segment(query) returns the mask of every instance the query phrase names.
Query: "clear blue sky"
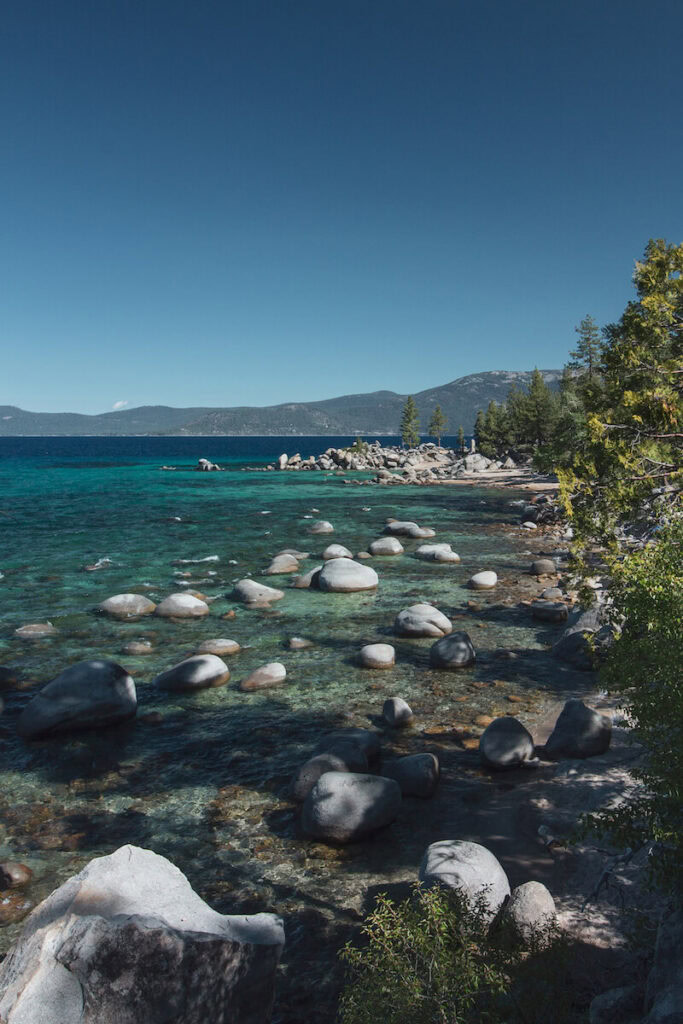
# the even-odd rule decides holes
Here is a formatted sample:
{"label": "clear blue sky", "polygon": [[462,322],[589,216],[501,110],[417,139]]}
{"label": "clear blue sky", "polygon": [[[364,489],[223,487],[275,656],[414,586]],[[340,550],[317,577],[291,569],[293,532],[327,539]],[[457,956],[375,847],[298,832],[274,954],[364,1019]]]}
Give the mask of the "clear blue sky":
{"label": "clear blue sky", "polygon": [[0,403],[47,411],[104,412],[116,403],[188,405],[267,404],[379,389],[413,392],[480,370],[561,366],[574,339],[573,327],[589,311],[601,325],[617,318],[632,293],[631,272],[649,237],[683,241],[683,139],[680,104],[683,4],[678,0],[360,0],[183,0],[7,0],[0,25],[0,184],[3,206],[0,234]]}

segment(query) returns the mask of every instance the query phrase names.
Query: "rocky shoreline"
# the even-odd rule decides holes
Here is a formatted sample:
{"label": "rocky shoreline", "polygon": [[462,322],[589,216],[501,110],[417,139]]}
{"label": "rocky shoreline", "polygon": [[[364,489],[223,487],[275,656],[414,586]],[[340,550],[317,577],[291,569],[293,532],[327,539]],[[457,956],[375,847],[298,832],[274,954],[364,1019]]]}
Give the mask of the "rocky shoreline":
{"label": "rocky shoreline", "polygon": [[[591,952],[591,978],[577,966],[577,983],[585,987],[585,1001],[632,969],[618,897],[612,890],[592,894],[611,859],[611,852],[571,840],[571,832],[581,812],[618,798],[631,784],[623,729],[605,724],[615,716],[609,699],[593,694],[588,724],[598,723],[604,740],[588,750],[573,745],[551,758],[549,739],[565,701],[546,707],[546,729],[527,713],[533,703],[510,686],[520,654],[503,650],[481,658],[487,681],[473,681],[472,692],[484,685],[499,695],[499,710],[472,723],[451,719],[443,725],[422,721],[396,693],[376,707],[376,717],[340,716],[340,729],[318,738],[291,778],[278,786],[271,811],[270,843],[282,841],[284,819],[286,841],[298,851],[317,902],[322,903],[328,869],[347,878],[344,903],[318,910],[327,923],[326,943],[300,933],[312,911],[285,914],[285,971],[288,981],[273,1018],[279,1022],[330,1021],[339,974],[335,959],[341,938],[354,932],[377,887],[401,894],[416,876],[421,855],[447,836],[489,851],[507,880],[508,892],[533,882],[552,894],[558,920],[573,942]],[[565,531],[551,496],[538,492],[528,503],[520,499],[509,527],[533,547],[525,578],[507,579],[490,570],[470,576],[473,599],[465,609],[448,609],[448,616],[429,604],[409,605],[397,615],[392,634],[430,638],[429,664],[446,674],[472,663],[478,654],[468,631],[500,616],[524,615],[555,626],[559,632],[553,651],[558,663],[585,672],[580,694],[586,700],[592,681],[587,635],[602,629],[599,617],[588,620],[575,608]],[[275,575],[309,576],[308,587],[344,593],[374,588],[379,576],[360,555],[328,544],[320,569],[302,574],[297,569],[308,553],[289,548],[275,554]],[[239,653],[239,645],[218,649],[215,644],[153,680],[160,689],[222,686],[230,676],[220,655]],[[444,549],[451,546],[429,542],[435,531],[415,523],[389,519],[383,537],[367,546],[395,541],[372,556],[376,567],[414,540],[419,548]],[[135,615],[208,616],[211,609],[199,594],[183,593],[158,604],[135,602]],[[46,703],[52,717],[63,689],[78,683],[71,668],[46,688],[58,686],[21,715],[23,735],[44,729]],[[236,583],[232,598],[250,610],[268,614],[285,593],[247,578]],[[112,692],[117,692],[122,720],[135,715],[133,681],[129,675],[111,672],[99,682],[105,714],[111,716]],[[377,643],[375,636],[357,652],[370,678],[391,678],[396,643]],[[305,954],[310,965],[304,973],[326,991],[315,1008],[304,1004],[291,968]],[[278,686],[286,681],[280,663],[268,663],[248,678],[253,688]],[[645,864],[637,862],[610,869],[612,876],[640,893]],[[235,795],[227,792],[212,811],[218,821],[231,814]],[[30,972],[33,961],[24,951],[0,969],[3,983],[20,960]],[[102,603],[102,614],[119,613],[128,595],[115,595]],[[90,729],[106,724],[92,718],[92,689],[82,705]],[[309,527],[311,536],[333,532],[332,524],[320,519]],[[520,724],[514,734],[496,737],[500,722]],[[234,895],[220,901],[222,913],[240,900]],[[578,697],[577,676],[570,675],[572,690],[562,696]],[[305,638],[294,638],[291,649],[306,649]],[[270,955],[267,979],[270,985],[276,963]],[[191,955],[191,943],[183,945],[178,956]],[[255,1020],[267,1020],[267,1006]],[[216,893],[204,896],[215,906]]]}

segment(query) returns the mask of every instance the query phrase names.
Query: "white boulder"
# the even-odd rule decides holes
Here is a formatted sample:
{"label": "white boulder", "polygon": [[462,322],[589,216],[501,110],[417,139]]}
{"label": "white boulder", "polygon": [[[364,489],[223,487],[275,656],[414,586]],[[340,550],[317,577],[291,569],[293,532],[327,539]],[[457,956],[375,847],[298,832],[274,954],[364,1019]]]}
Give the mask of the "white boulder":
{"label": "white boulder", "polygon": [[318,579],[319,588],[323,591],[344,593],[371,590],[378,586],[378,577],[374,569],[348,558],[336,558],[328,561],[323,566]]}
{"label": "white boulder", "polygon": [[403,554],[404,549],[399,540],[395,537],[391,536],[386,536],[378,539],[372,542],[369,547],[369,553],[374,556],[393,556]]}
{"label": "white boulder", "polygon": [[188,593],[175,593],[164,599],[156,608],[156,614],[162,617],[185,618],[199,618],[209,614],[209,608],[206,602]]}
{"label": "white boulder", "polygon": [[362,646],[359,656],[360,663],[364,668],[379,669],[389,669],[395,665],[395,648],[389,644],[379,643]]}
{"label": "white boulder", "polygon": [[438,543],[436,544],[424,544],[419,546],[415,552],[415,556],[419,559],[425,561],[432,561],[442,563],[460,563],[460,556],[452,550],[451,545],[447,543]]}
{"label": "white boulder", "polygon": [[419,637],[432,637],[437,638],[449,634],[452,630],[452,624],[446,616],[432,605],[422,603],[413,605],[399,612],[394,622],[394,631],[398,636]]}
{"label": "white boulder", "polygon": [[229,680],[230,674],[226,664],[217,656],[213,654],[199,654],[186,659],[170,669],[157,676],[153,682],[160,689],[175,692],[191,691],[222,686]]}
{"label": "white boulder", "polygon": [[473,575],[469,580],[469,584],[472,589],[482,590],[494,588],[497,584],[498,580],[497,574],[493,571],[489,570],[479,572]]}
{"label": "white boulder", "polygon": [[277,662],[272,662],[260,667],[254,671],[241,682],[240,689],[244,692],[248,692],[272,687],[280,685],[285,682],[287,674],[285,666],[281,663]]}
{"label": "white boulder", "polygon": [[278,600],[284,597],[284,592],[278,589],[270,587],[266,585],[258,583],[252,579],[245,578],[236,583],[231,595],[232,599],[247,604],[260,604]]}
{"label": "white boulder", "polygon": [[331,771],[322,775],[309,793],[303,805],[302,822],[304,832],[311,837],[339,842],[346,842],[361,838],[393,821],[401,806],[401,789],[396,781],[373,775]]}
{"label": "white boulder", "polygon": [[100,611],[119,619],[135,618],[153,613],[157,606],[150,600],[142,595],[127,593],[115,595],[102,602],[99,606]]}
{"label": "white boulder", "polygon": [[226,917],[212,910],[193,890],[185,876],[163,856],[132,846],[124,846],[109,856],[96,858],[43,901],[27,919],[19,939],[0,966],[0,1018],[7,1024],[164,1024],[172,1019],[187,1024],[227,1024],[238,1019],[241,1024],[266,1024],[270,1020],[276,969],[284,943],[282,919],[270,914]]}
{"label": "white boulder", "polygon": [[323,561],[339,558],[353,558],[352,552],[343,545],[335,543],[328,546],[323,552],[322,557]]}
{"label": "white boulder", "polygon": [[462,840],[444,840],[430,845],[425,853],[419,869],[419,880],[429,887],[438,885],[459,890],[471,906],[481,899],[486,916],[492,920],[511,892],[506,874],[494,854],[479,844]]}

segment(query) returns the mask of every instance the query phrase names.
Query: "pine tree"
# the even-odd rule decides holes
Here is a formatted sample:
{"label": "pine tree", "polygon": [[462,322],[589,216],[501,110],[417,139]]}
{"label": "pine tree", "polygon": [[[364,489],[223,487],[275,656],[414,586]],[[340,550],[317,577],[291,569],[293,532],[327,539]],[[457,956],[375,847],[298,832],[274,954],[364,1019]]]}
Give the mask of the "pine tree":
{"label": "pine tree", "polygon": [[458,429],[458,449],[461,454],[465,451],[465,439],[464,430],[461,424]]}
{"label": "pine tree", "polygon": [[428,429],[429,435],[436,438],[438,446],[441,447],[441,437],[445,430],[447,425],[447,421],[446,417],[442,411],[438,403],[434,410]]}
{"label": "pine tree", "polygon": [[419,424],[419,418],[416,405],[412,396],[409,396],[404,406],[401,421],[400,430],[403,444],[409,447],[415,447],[420,443]]}
{"label": "pine tree", "polygon": [[568,365],[570,369],[586,375],[591,383],[596,373],[602,348],[602,344],[599,329],[592,316],[588,315],[580,321],[575,330],[579,337],[576,349],[570,351],[571,360]]}
{"label": "pine tree", "polygon": [[491,439],[489,431],[489,425],[485,413],[480,409],[477,414],[474,430],[474,434],[477,450],[488,457],[488,453],[491,449]]}
{"label": "pine tree", "polygon": [[521,441],[531,444],[540,444],[548,440],[552,435],[554,426],[557,420],[557,403],[552,393],[545,382],[542,375],[538,369],[534,369],[531,380],[528,394],[520,399]]}

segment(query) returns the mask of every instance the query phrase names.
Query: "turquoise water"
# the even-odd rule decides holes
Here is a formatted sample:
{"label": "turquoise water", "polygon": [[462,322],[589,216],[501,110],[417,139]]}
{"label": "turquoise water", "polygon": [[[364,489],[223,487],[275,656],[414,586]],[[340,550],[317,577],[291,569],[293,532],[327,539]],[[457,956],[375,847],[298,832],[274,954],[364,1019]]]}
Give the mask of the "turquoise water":
{"label": "turquoise water", "polygon": [[[299,833],[295,809],[287,799],[287,782],[321,733],[344,724],[373,726],[386,696],[398,694],[410,701],[419,722],[408,738],[386,738],[395,753],[441,748],[441,732],[484,713],[502,713],[505,695],[521,695],[520,716],[532,721],[557,684],[557,669],[546,656],[555,627],[541,627],[516,609],[516,586],[529,559],[510,503],[515,493],[449,486],[388,488],[344,484],[341,477],[319,473],[251,473],[243,469],[287,451],[318,452],[319,439],[85,439],[0,439],[0,660],[20,681],[4,690],[5,711],[0,721],[0,857],[28,862],[37,876],[27,896],[37,901],[91,857],[128,842],[150,847],[174,860],[205,898],[223,912],[275,909],[290,921],[281,1021],[301,1020],[301,989],[318,945],[337,945],[349,907],[357,904],[364,887],[380,882],[387,871],[374,860],[386,839],[338,855],[314,855]],[[431,526],[460,553],[462,565],[444,566],[417,561],[412,554],[418,542],[405,541],[401,557],[372,560],[381,580],[376,593],[337,595],[287,589],[288,577],[265,578],[286,593],[270,610],[248,610],[226,597],[239,577],[259,575],[275,552],[289,546],[312,552],[303,570],[318,564],[316,557],[331,540],[357,551],[379,536],[389,515]],[[118,728],[25,744],[16,737],[12,721],[37,688],[74,660],[105,657],[123,663],[136,680],[139,719]],[[459,673],[433,672],[428,665],[429,641],[392,639],[389,631],[398,610],[419,600],[434,603],[471,633],[479,655],[477,666]],[[233,638],[244,650],[227,660],[233,677],[229,686],[188,696],[158,693],[152,679],[215,636]],[[117,592],[141,592],[157,602],[185,584],[214,599],[208,619],[179,623],[151,617],[132,623],[113,622],[95,613],[96,604]],[[288,684],[276,690],[243,695],[233,684],[266,661],[283,661]],[[358,648],[369,640],[395,643],[398,664],[390,672],[367,672],[354,663]],[[467,609],[469,575],[484,568],[495,568],[504,581],[495,596],[478,597],[479,609]],[[231,466],[225,473],[163,472],[161,464],[192,465],[200,455]],[[29,642],[13,635],[19,625],[47,620],[59,630],[56,636]],[[0,900],[0,954],[20,929],[18,915],[3,926]],[[150,639],[153,653],[135,658],[122,654],[128,640]],[[334,523],[334,536],[312,538],[309,525],[319,517]],[[312,649],[290,653],[285,641],[296,634],[313,640]],[[322,968],[306,982],[335,986]],[[496,660],[500,647],[517,653],[514,662]],[[418,855],[404,836],[406,867]],[[466,757],[463,751],[444,747],[441,757]],[[106,569],[85,570],[100,559],[111,560]],[[391,829],[415,832],[409,820]],[[159,712],[160,722],[145,721],[146,712]],[[179,559],[213,559],[174,566]],[[234,608],[234,620],[220,618]]]}

